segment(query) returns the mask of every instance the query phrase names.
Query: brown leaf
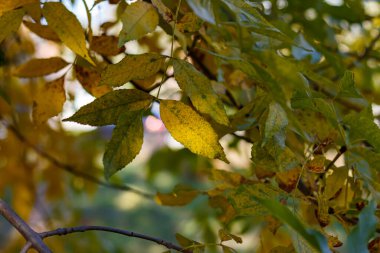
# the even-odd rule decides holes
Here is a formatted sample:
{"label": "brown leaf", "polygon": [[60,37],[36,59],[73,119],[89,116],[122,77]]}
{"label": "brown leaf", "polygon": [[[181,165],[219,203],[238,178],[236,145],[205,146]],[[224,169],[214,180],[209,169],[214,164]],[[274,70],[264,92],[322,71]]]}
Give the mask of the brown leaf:
{"label": "brown leaf", "polygon": [[50,57],[52,58],[47,58],[33,59],[17,67],[13,73],[14,76],[26,78],[38,77],[54,73],[60,70],[68,65],[69,63],[59,57]]}
{"label": "brown leaf", "polygon": [[113,56],[121,53],[125,51],[125,46],[118,47],[118,38],[114,36],[109,36],[104,35],[100,36],[93,36],[90,46],[90,49],[102,55],[109,56]]}
{"label": "brown leaf", "polygon": [[301,170],[301,168],[297,167],[288,171],[280,172],[279,171],[276,175],[276,180],[279,185],[280,188],[288,192],[291,192],[296,186]]}
{"label": "brown leaf", "polygon": [[57,41],[55,42],[60,42],[60,40],[58,36],[49,26],[31,22],[25,21],[23,21],[23,24],[31,31],[40,37],[48,40]]}
{"label": "brown leaf", "polygon": [[319,173],[324,173],[325,171],[325,163],[326,159],[324,155],[315,155],[314,158],[306,163],[306,167],[310,172]]}
{"label": "brown leaf", "polygon": [[95,97],[100,97],[109,92],[113,89],[108,86],[104,85],[102,86],[98,86],[98,85],[100,81],[100,75],[97,71],[92,68],[84,67],[79,65],[75,65],[74,67],[75,73],[77,79],[81,84],[84,89],[89,93]]}

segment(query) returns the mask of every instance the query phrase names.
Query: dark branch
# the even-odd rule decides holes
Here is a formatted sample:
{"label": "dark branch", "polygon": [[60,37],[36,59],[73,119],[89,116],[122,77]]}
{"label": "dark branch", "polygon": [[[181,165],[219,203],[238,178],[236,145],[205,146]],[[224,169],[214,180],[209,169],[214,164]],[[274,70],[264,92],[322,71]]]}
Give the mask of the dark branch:
{"label": "dark branch", "polygon": [[23,220],[18,216],[6,202],[1,199],[0,200],[0,214],[6,219],[7,219],[10,224],[19,231],[22,236],[27,240],[28,244],[39,252],[42,253],[50,253],[52,252],[43,241],[41,236],[36,232]]}
{"label": "dark branch", "polygon": [[76,226],[78,227],[60,228],[54,230],[45,232],[38,234],[43,238],[45,238],[58,235],[61,236],[73,233],[91,231],[102,231],[125,235],[125,236],[139,238],[144,240],[151,241],[164,246],[169,249],[172,249],[181,252],[191,253],[192,252],[170,242],[166,241],[162,239],[126,230],[111,227],[103,226]]}
{"label": "dark branch", "polygon": [[146,198],[152,199],[155,195],[141,191],[129,186],[110,183],[106,181],[100,179],[96,177],[78,170],[74,166],[67,164],[63,163],[43,150],[37,147],[26,139],[26,137],[14,126],[10,124],[5,124],[8,130],[9,130],[23,143],[34,150],[38,154],[49,161],[58,168],[63,170],[78,177],[80,177],[90,182],[109,188],[113,189],[133,192],[137,194]]}

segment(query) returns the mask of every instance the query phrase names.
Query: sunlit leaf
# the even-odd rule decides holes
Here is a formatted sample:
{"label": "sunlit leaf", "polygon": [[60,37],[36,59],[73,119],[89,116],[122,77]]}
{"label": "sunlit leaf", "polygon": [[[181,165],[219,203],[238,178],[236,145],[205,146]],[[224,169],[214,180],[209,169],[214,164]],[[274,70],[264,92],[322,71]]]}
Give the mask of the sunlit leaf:
{"label": "sunlit leaf", "polygon": [[225,111],[221,100],[214,91],[212,87],[209,79],[200,72],[196,70],[194,66],[186,61],[180,60],[173,60],[174,70],[174,76],[182,90],[188,95],[194,106],[199,112],[206,114],[210,116],[217,122],[223,125],[229,125],[229,121]]}
{"label": "sunlit leaf", "polygon": [[17,67],[13,73],[15,76],[27,78],[36,77],[42,76],[54,73],[62,69],[68,65],[69,63],[59,57],[53,57],[51,58],[41,58],[37,59],[37,58],[29,60],[29,61]]}
{"label": "sunlit leaf", "polygon": [[359,221],[357,225],[353,229],[348,236],[347,240],[344,244],[344,248],[345,252],[351,253],[362,252],[369,252],[367,246],[370,239],[375,235],[378,222],[378,218],[375,214],[376,210],[376,201],[371,201],[361,212],[359,216]]}
{"label": "sunlit leaf", "polygon": [[153,97],[146,93],[138,90],[132,89],[123,89],[110,92],[105,95],[82,107],[72,116],[63,121],[74,121],[82,124],[86,124],[94,126],[101,126],[105,125],[116,124],[120,115],[124,112],[131,111],[138,111],[148,107],[152,103]]}
{"label": "sunlit leaf", "polygon": [[[183,144],[187,148],[194,153],[205,156],[209,158],[216,158],[228,162],[225,156],[222,146],[219,144],[217,135],[209,123],[198,114],[190,107],[181,102],[172,100],[160,100],[160,113],[162,120],[174,139]],[[197,121],[197,125],[193,123]]]}
{"label": "sunlit leaf", "polygon": [[61,41],[75,53],[82,57],[89,62],[94,65],[96,65],[91,58],[86,47],[86,43],[85,36],[83,29],[81,25],[74,14],[68,10],[66,8],[62,3],[54,2],[48,2],[44,4],[43,10],[43,14],[47,21],[50,28],[56,32]]}
{"label": "sunlit leaf", "polygon": [[140,1],[136,1],[138,2],[133,3],[127,7],[121,17],[121,20],[123,24],[123,27],[119,35],[119,46],[123,45],[126,42],[132,40],[136,40],[142,37],[148,33],[153,32],[157,26],[159,21],[159,17],[154,6],[148,3]]}
{"label": "sunlit leaf", "polygon": [[33,111],[33,117],[34,121],[38,124],[42,124],[50,118],[56,115],[62,111],[63,104],[66,100],[66,97],[64,87],[64,76],[51,82],[45,83],[43,88],[38,90],[34,98]]}
{"label": "sunlit leaf", "polygon": [[275,141],[280,147],[284,148],[285,146],[285,131],[288,124],[288,120],[286,114],[286,113],[282,107],[277,103],[271,103],[269,106],[269,110],[267,119],[265,123],[265,130],[264,134],[263,145],[265,145],[270,139],[274,138]]}
{"label": "sunlit leaf", "polygon": [[199,195],[198,191],[191,188],[192,187],[188,187],[181,185],[176,185],[172,192],[170,193],[162,193],[158,192],[155,198],[158,203],[162,205],[171,206],[181,206],[186,205],[192,201]]}
{"label": "sunlit leaf", "polygon": [[[1,42],[13,32],[17,31],[22,21],[23,15],[24,17],[25,11],[22,9],[15,9],[17,10],[13,10],[3,13],[0,17],[0,42]],[[0,8],[1,12],[2,8]]]}
{"label": "sunlit leaf", "polygon": [[125,111],[121,113],[118,119],[116,127],[113,131],[111,140],[107,145],[103,158],[103,162],[105,171],[105,177],[108,178],[123,168],[133,160],[140,151],[143,143],[143,130],[142,115],[143,111],[140,110],[136,111]]}
{"label": "sunlit leaf", "polygon": [[42,25],[38,23],[34,23],[26,21],[23,21],[23,24],[31,31],[39,36],[40,37],[49,40],[60,42],[60,39],[56,33],[50,27],[46,25]]}
{"label": "sunlit leaf", "polygon": [[166,57],[161,55],[150,53],[145,54],[137,55],[128,55],[119,62],[115,64],[108,65],[106,69],[102,72],[101,76],[101,80],[99,85],[119,86],[124,84],[132,80],[137,79],[144,79],[149,77],[157,73],[163,66],[165,62]]}

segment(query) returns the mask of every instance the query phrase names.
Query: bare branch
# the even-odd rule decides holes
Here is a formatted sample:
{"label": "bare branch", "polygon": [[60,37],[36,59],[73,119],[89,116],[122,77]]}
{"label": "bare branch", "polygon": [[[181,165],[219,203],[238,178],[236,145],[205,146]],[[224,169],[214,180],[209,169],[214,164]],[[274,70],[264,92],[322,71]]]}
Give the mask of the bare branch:
{"label": "bare branch", "polygon": [[181,252],[191,253],[192,252],[170,242],[166,241],[162,239],[126,230],[111,227],[103,226],[76,226],[78,227],[58,228],[58,229],[41,233],[40,234],[41,238],[45,238],[58,235],[63,236],[72,233],[91,231],[102,231],[125,235],[125,236],[139,238],[144,240],[151,241],[164,246],[168,249],[172,249]]}
{"label": "bare branch", "polygon": [[63,163],[48,153],[34,145],[28,140],[26,138],[16,127],[11,124],[5,123],[5,126],[23,143],[27,146],[31,148],[38,154],[49,161],[53,164],[58,168],[70,173],[78,177],[80,177],[90,182],[109,188],[113,189],[133,192],[145,198],[152,199],[155,195],[148,193],[144,192],[129,186],[125,185],[116,184],[107,182],[96,177],[78,170],[74,166],[67,164]]}
{"label": "bare branch", "polygon": [[34,249],[41,253],[50,253],[52,252],[43,241],[41,236],[36,232],[23,220],[19,217],[5,201],[0,198],[0,214],[6,219],[7,219],[10,224],[20,232],[20,233]]}

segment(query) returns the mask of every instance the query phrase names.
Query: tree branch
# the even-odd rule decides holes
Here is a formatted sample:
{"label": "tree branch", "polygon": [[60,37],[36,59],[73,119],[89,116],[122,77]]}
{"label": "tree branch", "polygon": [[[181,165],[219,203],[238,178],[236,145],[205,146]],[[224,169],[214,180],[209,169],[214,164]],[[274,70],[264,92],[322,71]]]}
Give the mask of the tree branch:
{"label": "tree branch", "polygon": [[129,237],[133,237],[138,238],[156,243],[164,246],[168,249],[172,249],[177,251],[182,252],[190,253],[191,251],[185,249],[177,245],[159,238],[157,238],[147,235],[138,233],[131,231],[110,227],[103,226],[76,226],[78,227],[59,228],[55,230],[44,232],[39,234],[41,238],[45,238],[58,235],[59,236],[63,236],[68,234],[81,232],[92,231],[102,231],[119,234],[124,235]]}
{"label": "tree branch", "polygon": [[78,177],[80,177],[90,182],[109,188],[113,189],[133,192],[145,198],[151,199],[155,196],[153,194],[147,193],[126,185],[114,184],[100,179],[96,177],[78,170],[74,166],[67,164],[63,163],[48,153],[41,149],[36,146],[27,140],[25,136],[14,126],[8,123],[4,124],[7,128],[9,130],[23,143],[27,146],[31,148],[38,154],[49,161],[53,164],[58,168]]}
{"label": "tree branch", "polygon": [[42,238],[39,233],[35,232],[26,222],[19,217],[5,201],[0,198],[0,214],[6,219],[7,219],[10,224],[19,231],[22,236],[27,240],[28,244],[39,252],[42,253],[50,253],[52,252],[43,241]]}

